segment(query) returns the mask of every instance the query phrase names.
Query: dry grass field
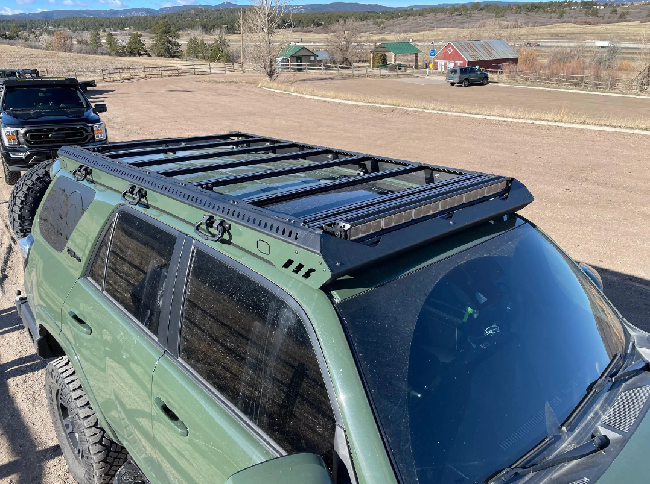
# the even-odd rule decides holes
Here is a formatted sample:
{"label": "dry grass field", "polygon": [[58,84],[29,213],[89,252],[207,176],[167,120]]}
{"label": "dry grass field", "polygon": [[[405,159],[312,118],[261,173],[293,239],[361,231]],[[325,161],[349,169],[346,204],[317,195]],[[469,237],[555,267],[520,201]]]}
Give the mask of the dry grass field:
{"label": "dry grass field", "polygon": [[95,55],[48,51],[0,44],[0,67],[33,68],[38,68],[43,75],[58,76],[72,75],[76,72],[80,78],[87,75],[101,76],[101,69],[109,69],[123,67],[134,67],[168,65],[182,65],[188,63],[178,59],[166,59],[151,57],[115,57],[100,55]]}

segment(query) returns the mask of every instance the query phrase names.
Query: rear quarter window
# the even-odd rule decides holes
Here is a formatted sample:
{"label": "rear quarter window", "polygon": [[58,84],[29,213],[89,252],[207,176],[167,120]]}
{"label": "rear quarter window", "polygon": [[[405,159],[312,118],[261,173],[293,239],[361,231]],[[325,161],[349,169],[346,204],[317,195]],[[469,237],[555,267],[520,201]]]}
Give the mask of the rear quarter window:
{"label": "rear quarter window", "polygon": [[94,198],[95,191],[68,178],[60,177],[53,184],[42,205],[39,216],[39,227],[41,235],[54,250],[62,252],[79,221]]}
{"label": "rear quarter window", "polygon": [[457,69],[450,69],[449,72],[450,75],[456,75],[458,73]]}

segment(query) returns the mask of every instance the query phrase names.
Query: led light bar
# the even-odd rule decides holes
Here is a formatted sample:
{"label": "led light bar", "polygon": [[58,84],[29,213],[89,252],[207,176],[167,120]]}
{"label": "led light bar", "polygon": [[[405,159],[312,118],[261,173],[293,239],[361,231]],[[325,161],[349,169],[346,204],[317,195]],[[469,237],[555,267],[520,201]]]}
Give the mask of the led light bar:
{"label": "led light bar", "polygon": [[427,202],[425,204],[400,211],[373,220],[356,222],[337,221],[323,225],[323,230],[331,235],[348,240],[354,240],[419,219],[431,216],[478,200],[488,198],[505,191],[509,184],[509,180],[503,180],[496,183],[491,184],[449,197]]}

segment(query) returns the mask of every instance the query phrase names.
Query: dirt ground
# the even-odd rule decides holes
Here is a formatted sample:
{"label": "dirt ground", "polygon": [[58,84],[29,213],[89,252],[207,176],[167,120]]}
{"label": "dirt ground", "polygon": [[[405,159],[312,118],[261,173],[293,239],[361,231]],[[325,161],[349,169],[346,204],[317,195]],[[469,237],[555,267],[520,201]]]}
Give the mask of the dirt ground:
{"label": "dirt ground", "polygon": [[[473,108],[479,113],[486,109],[502,108],[507,110],[544,113],[548,112],[572,114],[578,117],[584,117],[595,122],[601,119],[629,121],[630,125],[637,123],[650,124],[650,97],[633,97],[613,96],[598,94],[524,88],[492,83],[486,86],[473,85],[467,88],[447,85],[443,76],[436,74],[429,77],[405,77],[401,79],[357,78],[302,78],[295,76],[295,85],[317,91],[344,93],[381,100],[397,100],[407,103],[428,103]],[[284,81],[291,81],[291,76],[286,76]]]}
{"label": "dirt ground", "polygon": [[[527,185],[537,200],[522,212],[565,248],[572,257],[597,267],[603,276],[606,292],[630,321],[650,331],[650,205],[646,191],[650,183],[650,136],[602,132],[464,118],[399,110],[337,104],[268,92],[251,85],[217,83],[190,77],[102,85],[89,93],[93,102],[107,102],[109,111],[104,115],[111,140],[117,140],[211,134],[235,130],[361,152],[514,176]],[[45,405],[43,387],[44,363],[36,358],[13,307],[14,292],[22,285],[22,263],[7,225],[6,204],[10,189],[0,180],[0,409],[0,484],[72,483],[56,441]],[[494,87],[456,90],[442,86],[448,96],[482,96],[487,92],[502,95],[516,95],[515,89]],[[617,104],[621,99],[593,99],[585,94],[578,101]],[[376,84],[378,91],[395,89],[389,84]]]}

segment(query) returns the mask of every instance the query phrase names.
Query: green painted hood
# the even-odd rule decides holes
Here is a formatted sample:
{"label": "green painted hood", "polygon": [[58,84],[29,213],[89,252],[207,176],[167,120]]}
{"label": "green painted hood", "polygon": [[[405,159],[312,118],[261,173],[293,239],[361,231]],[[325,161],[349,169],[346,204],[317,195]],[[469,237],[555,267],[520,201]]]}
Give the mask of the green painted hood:
{"label": "green painted hood", "polygon": [[641,423],[628,442],[607,470],[596,482],[600,484],[645,484],[650,482],[650,412],[648,412]]}

